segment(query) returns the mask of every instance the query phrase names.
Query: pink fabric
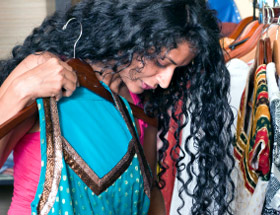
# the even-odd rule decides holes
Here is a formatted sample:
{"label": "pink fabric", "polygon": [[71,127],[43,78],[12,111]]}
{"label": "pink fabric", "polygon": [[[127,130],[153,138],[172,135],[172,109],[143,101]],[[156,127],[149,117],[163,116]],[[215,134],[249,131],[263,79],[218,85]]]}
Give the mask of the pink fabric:
{"label": "pink fabric", "polygon": [[[140,129],[140,134],[139,139],[142,146],[143,146],[144,140],[144,129],[149,125],[142,120],[143,119],[138,119],[138,121]],[[130,93],[130,94],[135,105],[139,106],[139,107],[143,108],[143,104],[142,106],[140,102],[141,102],[141,101],[137,94],[135,94],[131,92]]]}
{"label": "pink fabric", "polygon": [[11,206],[8,212],[9,215],[24,215],[31,214],[31,202],[33,201],[39,181],[41,164],[40,139],[40,132],[26,134],[18,143],[14,149],[14,188]]}

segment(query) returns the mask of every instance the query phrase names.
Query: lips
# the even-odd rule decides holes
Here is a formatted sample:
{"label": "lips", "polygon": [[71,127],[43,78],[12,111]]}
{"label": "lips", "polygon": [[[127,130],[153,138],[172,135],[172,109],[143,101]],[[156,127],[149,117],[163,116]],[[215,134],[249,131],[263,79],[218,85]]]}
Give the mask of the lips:
{"label": "lips", "polygon": [[148,85],[142,81],[142,88],[145,90],[155,89],[155,88]]}

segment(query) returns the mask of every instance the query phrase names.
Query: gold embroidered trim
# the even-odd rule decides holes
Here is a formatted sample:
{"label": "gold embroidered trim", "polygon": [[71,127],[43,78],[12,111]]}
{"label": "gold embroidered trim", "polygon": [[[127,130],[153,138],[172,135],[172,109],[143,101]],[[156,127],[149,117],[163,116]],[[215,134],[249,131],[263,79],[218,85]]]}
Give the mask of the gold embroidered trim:
{"label": "gold embroidered trim", "polygon": [[114,98],[116,105],[120,112],[123,118],[126,123],[129,130],[133,138],[135,146],[136,153],[138,158],[141,171],[143,176],[144,184],[144,190],[147,196],[150,198],[153,180],[153,178],[149,168],[149,166],[146,159],[144,154],[143,149],[140,143],[130,117],[126,107],[121,98],[117,95],[113,93],[111,94]]}
{"label": "gold embroidered trim", "polygon": [[66,162],[72,169],[84,182],[97,196],[112,185],[123,173],[129,166],[133,158],[135,153],[134,144],[132,140],[130,142],[128,147],[128,151],[126,153],[116,166],[108,173],[103,177],[99,178],[94,172],[67,141],[64,137],[63,140],[63,149],[64,157]]}
{"label": "gold embroidered trim", "polygon": [[46,124],[47,153],[47,163],[44,187],[42,194],[40,198],[37,210],[38,210],[38,214],[48,214],[50,210],[53,206],[57,193],[61,177],[62,163],[62,142],[59,121],[57,106],[56,102],[53,97],[49,99],[45,99],[43,100],[45,112]]}

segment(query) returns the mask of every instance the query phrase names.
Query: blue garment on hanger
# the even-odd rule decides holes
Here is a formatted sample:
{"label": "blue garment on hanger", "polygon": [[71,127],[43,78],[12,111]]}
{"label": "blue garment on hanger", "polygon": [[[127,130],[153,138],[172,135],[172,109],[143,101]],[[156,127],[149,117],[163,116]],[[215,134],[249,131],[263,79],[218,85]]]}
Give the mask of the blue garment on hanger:
{"label": "blue garment on hanger", "polygon": [[[130,106],[125,99],[120,98],[123,102],[123,107],[120,106],[121,102],[116,102],[116,106],[86,88],[78,87],[70,98],[64,97],[56,105],[44,99],[37,99],[40,120],[41,152],[41,175],[35,198],[31,205],[32,214],[83,214],[87,215],[94,214],[107,214],[118,215],[147,214],[150,204],[151,172],[145,159],[143,149],[137,139],[134,120]],[[110,93],[109,86],[103,85]],[[60,135],[59,128],[62,130]]]}
{"label": "blue garment on hanger", "polygon": [[218,0],[208,0],[209,7],[217,11],[217,18],[223,22],[228,22],[239,23],[241,20],[241,18],[237,7],[234,1],[235,0],[222,0],[224,1]]}

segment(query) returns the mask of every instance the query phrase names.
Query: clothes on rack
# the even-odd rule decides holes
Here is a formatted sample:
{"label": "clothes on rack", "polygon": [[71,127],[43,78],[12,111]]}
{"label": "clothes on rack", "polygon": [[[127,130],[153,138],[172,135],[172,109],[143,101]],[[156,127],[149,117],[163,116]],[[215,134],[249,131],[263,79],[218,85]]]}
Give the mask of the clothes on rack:
{"label": "clothes on rack", "polygon": [[[254,76],[249,76],[246,86],[241,98],[240,107],[238,114],[236,138],[234,145],[234,154],[236,158],[238,171],[239,174],[236,188],[235,199],[235,214],[245,215],[256,214],[261,214],[264,202],[266,190],[268,183],[270,168],[270,154],[272,139],[272,132],[271,121],[268,103],[268,96],[266,78],[266,65],[260,65],[256,71]],[[251,96],[249,87],[251,81],[254,81],[253,93]]]}
{"label": "clothes on rack", "polygon": [[[280,95],[278,86],[279,80],[275,80],[275,73],[280,73],[280,71],[276,71],[274,64],[267,60],[271,58],[272,53],[268,48],[268,43],[264,43],[264,63],[256,68],[256,66],[259,56],[257,45],[260,38],[266,39],[269,38],[272,46],[280,27],[274,24],[268,25],[262,24],[257,21],[248,20],[243,25],[239,25],[240,29],[236,31],[234,37],[230,37],[225,40],[221,40],[222,45],[226,44],[227,47],[235,43],[242,42],[233,48],[231,53],[225,52],[225,57],[228,62],[227,66],[231,75],[231,87],[230,91],[232,110],[236,117],[233,128],[233,132],[236,132],[233,150],[236,162],[235,167],[232,173],[232,178],[235,185],[235,196],[231,206],[233,215],[257,215],[280,214],[280,135],[279,131],[280,121]],[[194,178],[188,186],[188,193],[182,191],[182,178],[185,183],[189,178],[186,170],[176,174],[174,185],[164,189],[168,190],[173,186],[173,192],[170,206],[167,204],[167,210],[170,210],[170,214],[189,214],[191,209],[192,203],[191,195],[194,189],[196,179]],[[190,157],[181,143],[182,150],[179,155],[183,158],[183,163],[189,163]],[[189,123],[181,132],[184,139],[189,136],[190,132]],[[193,154],[197,152],[191,138],[188,146]],[[194,172],[197,173],[198,168],[195,163],[192,167]],[[269,80],[274,80],[274,88],[273,86]],[[273,97],[269,91],[275,92]],[[172,160],[169,166],[173,167]],[[273,21],[278,20],[275,16]],[[233,55],[237,57],[232,59]],[[171,131],[168,135],[172,135]]]}
{"label": "clothes on rack", "polygon": [[272,163],[270,177],[265,197],[265,203],[262,214],[265,215],[280,214],[280,93],[279,88],[277,85],[276,77],[275,76],[276,72],[275,63],[272,62],[267,65],[267,79],[269,99],[269,104],[272,121],[274,138],[273,142],[272,159]]}

